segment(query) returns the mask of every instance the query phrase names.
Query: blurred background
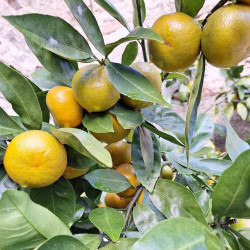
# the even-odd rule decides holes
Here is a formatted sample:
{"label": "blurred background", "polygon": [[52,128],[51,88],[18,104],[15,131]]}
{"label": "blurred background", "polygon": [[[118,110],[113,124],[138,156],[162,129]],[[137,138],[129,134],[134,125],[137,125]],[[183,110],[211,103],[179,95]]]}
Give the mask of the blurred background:
{"label": "blurred background", "polygon": [[[215,123],[224,124],[221,113],[227,106],[232,125],[241,138],[245,139],[249,138],[250,132],[250,123],[246,121],[249,117],[244,121],[237,111],[237,96],[237,92],[231,85],[243,76],[250,75],[250,60],[249,58],[244,62],[240,63],[244,68],[236,68],[230,71],[221,70],[207,64],[202,100],[199,109],[199,113],[208,113],[212,115]],[[39,62],[27,46],[21,33],[16,30],[6,21],[0,16],[0,60],[8,65],[12,65],[25,75],[30,78],[32,73],[42,65]],[[58,16],[64,19],[82,34],[84,35],[79,25],[70,12],[63,0],[1,0],[0,11],[0,15],[19,15],[29,13],[38,13]],[[105,43],[113,42],[128,34],[127,30],[92,0],[83,0],[93,12],[97,20],[105,39]],[[160,16],[168,13],[175,12],[174,0],[145,0],[147,15],[144,25],[146,27],[151,27],[155,20]],[[185,118],[187,106],[187,101],[181,101],[178,89],[182,83],[176,82],[169,88],[163,88],[162,94],[168,99],[171,95],[172,99],[173,107],[181,116]],[[133,26],[133,13],[131,0],[109,0],[120,12],[131,26]],[[197,17],[197,21],[204,18],[219,0],[206,0],[204,5]],[[126,44],[122,44],[115,49],[110,55],[110,59],[119,63]],[[213,139],[219,150],[223,150],[224,144],[223,130],[219,133],[215,134]],[[0,105],[8,114],[14,114],[9,103],[6,102],[0,93]],[[230,92],[231,96],[225,95],[225,97],[216,99],[220,93],[224,92]],[[143,61],[141,51],[137,57],[136,61]],[[236,104],[228,105],[233,99]],[[183,84],[188,86],[188,82]],[[248,87],[250,80],[248,78]],[[235,90],[236,96],[233,96]],[[195,73],[195,65],[193,70]],[[189,73],[192,74],[192,69]]]}

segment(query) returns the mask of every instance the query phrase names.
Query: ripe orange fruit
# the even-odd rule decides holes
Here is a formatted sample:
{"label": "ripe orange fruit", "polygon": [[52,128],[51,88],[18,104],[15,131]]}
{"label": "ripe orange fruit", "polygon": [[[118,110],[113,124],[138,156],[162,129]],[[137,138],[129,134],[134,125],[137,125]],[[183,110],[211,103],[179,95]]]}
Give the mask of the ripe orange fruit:
{"label": "ripe orange fruit", "polygon": [[74,76],[72,80],[72,87],[74,96],[78,103],[85,109],[89,112],[99,112],[107,110],[112,107],[116,104],[120,97],[120,93],[109,80],[108,74],[105,66],[92,64],[84,67],[78,70]]}
{"label": "ripe orange fruit", "polygon": [[239,0],[236,2],[240,2],[250,5],[250,0]]}
{"label": "ripe orange fruit", "polygon": [[139,196],[138,200],[137,201],[138,204],[141,204],[143,200],[146,189],[144,188]]}
{"label": "ripe orange fruit", "polygon": [[106,149],[110,152],[113,164],[114,168],[115,167],[124,163],[130,163],[131,161],[131,145],[124,141],[118,141],[118,142],[110,144],[107,147],[106,145]]}
{"label": "ripe orange fruit", "polygon": [[200,41],[202,32],[199,24],[191,17],[186,14],[179,12],[171,14],[167,14],[162,16],[156,20],[152,27],[152,29],[160,35],[163,39],[163,43],[156,41],[152,40],[148,40],[148,44],[150,60],[159,68],[166,72],[182,72],[193,64],[198,56],[200,52]]}
{"label": "ripe orange fruit", "polygon": [[135,173],[134,168],[132,164],[125,163],[117,167],[115,170],[123,175],[127,178],[131,185],[128,189],[122,192],[118,193],[118,197],[119,196],[122,198],[129,198],[133,196],[136,192],[138,188],[137,186],[141,185],[140,184],[140,182],[137,177]]}
{"label": "ripe orange fruit", "polygon": [[[162,82],[160,74],[157,70],[155,66],[146,62],[139,62],[135,63],[130,66],[145,76],[149,81],[156,89],[158,92],[162,92],[161,91]],[[126,96],[124,96],[122,95],[121,99],[126,105],[133,109],[142,109],[147,107],[153,103],[150,102],[141,101],[137,100],[134,100]]]}
{"label": "ripe orange fruit", "polygon": [[88,172],[89,169],[79,169],[68,166],[67,166],[63,174],[64,177],[68,179],[71,179],[76,178],[83,175]]}
{"label": "ripe orange fruit", "polygon": [[81,106],[77,103],[73,95],[72,89],[68,87],[64,86],[57,86],[50,89],[46,97],[46,102],[49,109],[54,119],[55,123],[61,127],[69,128],[73,128],[78,126],[82,122],[83,116],[83,110]]}
{"label": "ripe orange fruit", "polygon": [[34,130],[30,131],[24,132],[15,137],[10,143],[4,156],[4,164],[6,171],[11,179],[20,184],[24,188],[35,188],[48,186],[58,180],[64,172],[67,164],[67,155],[64,146],[50,134],[46,132],[38,130]]}
{"label": "ripe orange fruit", "polygon": [[105,203],[107,207],[109,207],[117,209],[125,209],[130,202],[131,200],[131,198],[123,199],[120,198],[117,194],[113,193],[107,193],[105,197]]}
{"label": "ripe orange fruit", "polygon": [[127,136],[130,131],[130,129],[124,129],[119,123],[115,115],[109,113],[112,119],[114,132],[102,133],[100,133],[92,132],[92,135],[99,140],[105,142],[109,144],[112,143],[119,141],[123,139]]}
{"label": "ripe orange fruit", "polygon": [[169,165],[166,165],[162,167],[161,172],[161,176],[163,179],[167,179],[172,180],[173,178],[173,171]]}

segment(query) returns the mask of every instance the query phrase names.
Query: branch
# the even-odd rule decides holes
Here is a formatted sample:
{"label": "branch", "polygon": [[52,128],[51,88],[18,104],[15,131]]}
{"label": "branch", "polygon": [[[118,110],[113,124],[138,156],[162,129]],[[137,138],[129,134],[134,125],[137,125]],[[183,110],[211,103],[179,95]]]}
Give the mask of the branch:
{"label": "branch", "polygon": [[216,5],[205,18],[202,23],[202,27],[203,26],[206,24],[208,17],[218,9],[224,5],[229,1],[227,0],[220,0]]}
{"label": "branch", "polygon": [[125,230],[128,226],[128,223],[130,215],[134,206],[134,205],[138,199],[143,189],[143,186],[141,186],[137,191],[136,193],[130,202],[127,207],[127,211],[125,217],[125,224],[124,228]]}

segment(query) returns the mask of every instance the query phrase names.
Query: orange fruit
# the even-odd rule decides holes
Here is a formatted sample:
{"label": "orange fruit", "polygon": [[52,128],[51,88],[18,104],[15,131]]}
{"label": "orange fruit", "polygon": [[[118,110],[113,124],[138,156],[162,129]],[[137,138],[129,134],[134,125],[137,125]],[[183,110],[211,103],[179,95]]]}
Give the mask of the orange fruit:
{"label": "orange fruit", "polygon": [[50,134],[46,132],[38,130],[32,130],[30,131],[24,132],[16,136],[10,143],[4,156],[4,164],[6,171],[10,178],[19,184],[24,188],[35,188],[48,186],[56,181],[61,177],[65,170],[67,162],[67,155],[64,146]]}
{"label": "orange fruit", "polygon": [[250,0],[239,0],[236,2],[240,2],[250,5]]}
{"label": "orange fruit", "polygon": [[146,189],[144,188],[139,196],[138,200],[137,201],[138,204],[141,204],[143,200]]}
{"label": "orange fruit", "polygon": [[125,199],[121,199],[117,194],[113,193],[107,193],[105,197],[105,203],[107,207],[109,207],[117,209],[125,209],[130,202],[131,200],[131,198]]}
{"label": "orange fruit", "polygon": [[107,147],[106,145],[106,149],[110,152],[113,164],[114,168],[115,167],[124,163],[130,163],[131,161],[131,145],[124,141],[118,141],[118,142],[110,144]]}
{"label": "orange fruit", "polygon": [[72,89],[68,87],[64,86],[57,86],[50,89],[46,97],[46,102],[49,109],[54,119],[55,123],[61,127],[68,128],[72,128],[76,127],[81,124],[83,117],[83,110],[81,106],[77,103],[73,95]]}
{"label": "orange fruit", "polygon": [[114,132],[100,133],[92,132],[92,135],[97,139],[101,141],[105,142],[109,144],[119,141],[123,139],[129,134],[130,130],[131,129],[124,129],[120,124],[117,119],[115,115],[109,113],[112,119]]}
{"label": "orange fruit", "polygon": [[118,193],[118,197],[119,196],[122,198],[129,198],[133,196],[136,192],[138,188],[137,186],[141,185],[140,184],[140,182],[137,177],[135,173],[134,168],[132,164],[125,163],[117,167],[115,170],[123,175],[127,178],[131,185],[128,189],[122,192]]}
{"label": "orange fruit", "polygon": [[71,179],[76,178],[83,175],[88,172],[89,169],[79,169],[68,166],[67,166],[63,174],[64,177],[68,179]]}
{"label": "orange fruit", "polygon": [[77,102],[85,109],[89,112],[99,112],[107,110],[112,107],[116,104],[120,97],[120,93],[109,80],[108,74],[105,66],[92,64],[93,65],[88,65],[78,70],[74,76],[72,80],[72,87],[74,96]]}

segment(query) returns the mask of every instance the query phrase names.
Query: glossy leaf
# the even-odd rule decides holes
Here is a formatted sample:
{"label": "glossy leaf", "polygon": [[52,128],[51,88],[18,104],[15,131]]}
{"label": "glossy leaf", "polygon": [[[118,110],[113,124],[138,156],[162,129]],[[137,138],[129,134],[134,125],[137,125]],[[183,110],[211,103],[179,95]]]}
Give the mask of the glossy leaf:
{"label": "glossy leaf", "polygon": [[234,130],[230,124],[228,120],[224,114],[224,118],[226,127],[227,134],[226,139],[226,147],[228,154],[233,161],[243,152],[249,149],[250,149],[250,147],[247,142],[246,142],[239,138],[239,137]]}
{"label": "glossy leaf", "polygon": [[240,116],[243,120],[246,120],[247,116],[248,116],[248,112],[247,107],[243,104],[242,103],[238,103],[237,106],[237,111]]}
{"label": "glossy leaf", "polygon": [[106,66],[107,64],[107,69],[110,81],[111,81],[120,93],[129,97],[136,100],[140,100],[144,101],[155,102],[161,104],[168,105],[163,99],[160,93],[157,92],[157,91],[148,80],[148,79],[141,74],[137,71],[132,68],[122,64],[114,63],[107,61]]}
{"label": "glossy leaf", "polygon": [[43,242],[52,237],[62,234],[67,235],[71,235],[70,231],[64,223],[58,219],[55,215],[45,208],[32,202],[26,192],[22,191],[10,190],[6,190],[3,194],[0,203],[0,232],[1,230],[0,239],[0,249],[32,249],[36,247]]}
{"label": "glossy leaf", "polygon": [[89,234],[85,233],[87,234],[75,234],[74,237],[80,241],[91,250],[95,250],[98,249],[99,246],[102,240],[102,236],[98,234]]}
{"label": "glossy leaf", "polygon": [[69,86],[71,86],[71,82],[73,77],[76,72],[76,70],[71,64],[68,60],[64,59],[50,51],[42,47],[34,42],[30,39],[26,37],[25,38],[26,42],[28,46],[43,66],[59,80],[65,84]]}
{"label": "glossy leaf", "polygon": [[117,46],[123,43],[131,41],[143,39],[154,40],[159,42],[163,42],[163,41],[160,35],[151,29],[139,27],[136,28],[136,29],[131,32],[125,37],[122,38],[117,41],[106,45],[106,56],[110,54]]}
{"label": "glossy leaf", "polygon": [[0,140],[0,165],[3,161],[3,158],[6,150],[7,148],[7,144],[5,140]]}
{"label": "glossy leaf", "polygon": [[189,101],[188,109],[186,117],[185,134],[185,142],[186,152],[187,162],[189,162],[189,156],[190,146],[193,136],[196,121],[197,117],[197,111],[201,98],[205,69],[205,58],[202,53],[200,57],[196,75],[194,81]]}
{"label": "glossy leaf", "polygon": [[[142,22],[142,25],[145,20],[146,16],[146,9],[144,0],[132,0],[133,8],[133,20],[134,26],[135,28],[139,26],[140,26],[139,20],[138,17],[138,8],[141,12]],[[136,5],[139,4],[139,6]]]}
{"label": "glossy leaf", "polygon": [[104,166],[111,168],[112,166],[112,160],[110,154],[96,138],[84,131],[79,129],[70,128],[66,128],[56,129],[51,127],[51,131],[52,135],[56,137],[58,140],[70,146],[77,151],[82,154],[88,157],[94,161]]}
{"label": "glossy leaf", "polygon": [[126,21],[116,8],[115,9],[114,5],[107,0],[93,0],[105,10],[119,22],[128,30],[130,30],[128,23]]}
{"label": "glossy leaf", "polygon": [[137,238],[121,238],[117,241],[115,242],[111,242],[109,243],[104,247],[99,249],[102,250],[125,250],[130,248],[128,247],[131,247],[137,240]]}
{"label": "glossy leaf", "polygon": [[123,215],[115,209],[107,207],[102,207],[104,208],[99,208],[95,209],[89,214],[89,218],[92,223],[101,231],[108,235],[113,242],[114,240],[114,242],[118,240],[123,228],[125,224],[125,219]]}
{"label": "glossy leaf", "polygon": [[246,206],[245,201],[249,198],[250,190],[250,150],[247,150],[239,155],[236,159],[231,167],[224,171],[215,187],[213,194],[212,204],[212,208],[213,214],[218,216],[220,218],[223,216],[227,216],[237,218],[250,218],[250,208]]}
{"label": "glossy leaf", "polygon": [[32,78],[34,83],[39,87],[46,90],[51,89],[52,87],[64,85],[62,82],[57,79],[48,71],[44,68],[39,68],[33,73],[32,74]]}
{"label": "glossy leaf", "polygon": [[98,169],[87,174],[83,177],[95,188],[104,191],[104,192],[117,193],[124,191],[130,187],[131,185],[125,176],[114,170],[108,169]]}
{"label": "glossy leaf", "polygon": [[46,187],[41,188],[37,188],[31,189],[30,196],[33,202],[34,202],[48,209],[53,213],[67,225],[68,225],[71,220],[73,217],[75,211],[75,207],[76,199],[74,191],[70,183],[66,178],[62,177],[59,180],[52,184]]}
{"label": "glossy leaf", "polygon": [[100,112],[96,113],[86,113],[84,116],[83,120],[83,124],[88,130],[93,132],[100,133],[114,132],[112,120],[110,115],[106,112]]}
{"label": "glossy leaf", "polygon": [[17,123],[12,120],[4,110],[0,107],[0,118],[1,116],[0,123],[0,135],[6,135],[13,134],[15,135],[24,132],[24,129],[20,127]]}
{"label": "glossy leaf", "polygon": [[92,57],[92,53],[89,46],[86,41],[77,30],[76,30],[69,24],[61,18],[47,15],[37,14],[25,14],[27,15],[15,16],[6,16],[4,17],[8,22],[14,26],[27,37],[39,45],[56,54],[69,59],[73,60],[77,60],[86,59]]}
{"label": "glossy leaf", "polygon": [[91,43],[95,46],[98,51],[104,55],[105,53],[105,46],[102,34],[99,27],[97,22],[94,16],[85,3],[81,0],[64,0],[67,5],[78,22],[82,28]]}
{"label": "glossy leaf", "polygon": [[48,92],[46,91],[42,91],[37,93],[36,94],[36,95],[38,99],[42,112],[43,122],[47,122],[48,124],[50,117],[50,112],[47,106],[46,101],[46,96]]}
{"label": "glossy leaf", "polygon": [[223,111],[225,114],[228,120],[230,120],[230,119],[232,116],[234,112],[234,106],[232,102],[228,103],[227,103]]}
{"label": "glossy leaf", "polygon": [[133,63],[137,56],[138,52],[138,44],[135,40],[134,42],[130,42],[126,47],[122,55],[122,58],[121,63],[129,66],[130,65]]}
{"label": "glossy leaf", "polygon": [[205,2],[205,0],[175,0],[175,5],[177,13],[178,12],[182,12],[187,14],[194,18],[198,13],[203,6]]}
{"label": "glossy leaf", "polygon": [[18,184],[11,180],[7,174],[5,170],[3,165],[0,165],[0,199],[1,199],[3,192],[8,189],[16,189],[18,188]]}
{"label": "glossy leaf", "polygon": [[167,80],[170,79],[181,79],[189,81],[191,80],[184,74],[177,72],[171,72],[173,73],[169,73],[165,79]]}
{"label": "glossy leaf", "polygon": [[209,205],[210,199],[209,195],[206,190],[201,190],[203,191],[194,192],[194,195],[197,201],[202,209],[204,216],[207,216],[208,213],[210,208]]}
{"label": "glossy leaf", "polygon": [[197,118],[195,125],[194,132],[194,137],[192,142],[190,146],[190,153],[196,152],[203,147],[203,146],[207,144],[209,140],[213,133],[214,129],[214,125],[212,121],[210,116],[206,114],[200,114]]}
{"label": "glossy leaf", "polygon": [[140,232],[144,233],[158,223],[158,219],[156,215],[147,205],[143,204],[139,204],[133,208],[133,217],[135,224],[137,228]]}
{"label": "glossy leaf", "polygon": [[150,123],[154,123],[163,128],[165,132],[169,131],[176,135],[180,141],[184,143],[185,141],[185,136],[184,132],[185,128],[185,121],[173,110],[169,108],[164,107],[157,105],[152,105],[143,110],[143,112],[146,118],[146,120],[150,122]]}
{"label": "glossy leaf", "polygon": [[29,129],[40,129],[42,124],[42,113],[41,108],[39,104],[38,99],[31,85],[30,84],[29,80],[19,73],[14,69],[8,67],[0,61],[0,90],[9,103],[10,102],[14,111],[19,115],[23,124]]}
{"label": "glossy leaf", "polygon": [[133,110],[120,103],[117,103],[116,105],[109,110],[109,112],[115,115],[118,121],[123,128],[128,129],[135,128],[142,124],[143,119],[142,115],[139,111]]}
{"label": "glossy leaf", "polygon": [[196,200],[196,199],[192,192],[183,186],[175,182],[168,180],[159,179],[156,183],[155,189],[151,195],[150,193],[150,198],[153,203],[159,211],[160,210],[167,218],[184,217],[191,218],[206,224],[205,219],[201,208]]}
{"label": "glossy leaf", "polygon": [[73,236],[65,235],[59,235],[51,238],[45,242],[40,246],[37,248],[35,249],[40,250],[46,250],[50,249],[57,250],[67,249],[74,250],[80,250],[78,249],[84,250],[88,250],[90,249],[86,246],[80,241],[74,237]]}
{"label": "glossy leaf", "polygon": [[[143,235],[129,250],[153,250],[151,249],[158,250],[167,249],[172,250],[191,249],[189,250],[201,249],[216,250],[223,249],[222,245],[218,239],[214,234],[210,233],[209,228],[198,222],[187,218],[173,218],[162,221],[155,226],[150,230]],[[209,242],[213,247],[213,248],[206,245]]]}
{"label": "glossy leaf", "polygon": [[139,127],[137,131],[136,129],[133,136],[132,149],[132,160],[136,175],[139,180],[144,187],[146,187],[149,192],[152,192],[158,177],[160,176],[161,166],[160,147],[157,139],[155,135],[151,132],[145,128]]}

